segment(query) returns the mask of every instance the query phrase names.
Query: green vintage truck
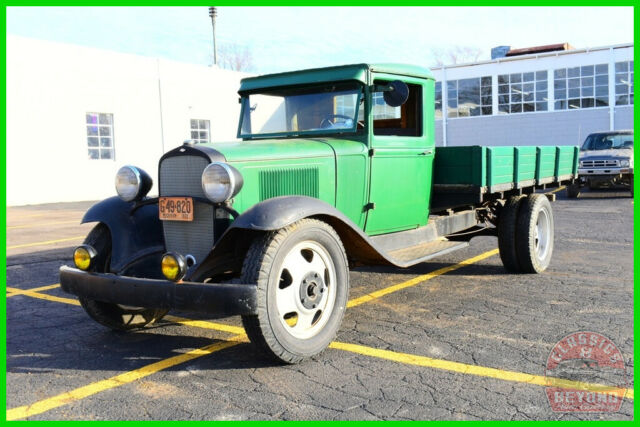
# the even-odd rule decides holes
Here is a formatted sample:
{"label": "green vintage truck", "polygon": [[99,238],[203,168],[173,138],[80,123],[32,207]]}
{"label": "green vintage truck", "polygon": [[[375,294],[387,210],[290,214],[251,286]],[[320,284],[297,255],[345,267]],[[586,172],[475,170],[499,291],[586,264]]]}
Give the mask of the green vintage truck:
{"label": "green vintage truck", "polygon": [[277,359],[291,364],[319,353],[334,339],[343,318],[349,294],[349,267],[378,264],[408,267],[468,246],[471,238],[482,235],[496,236],[504,268],[513,273],[540,273],[548,267],[553,252],[554,222],[549,198],[534,190],[574,183],[577,177],[578,147],[564,146],[524,147],[434,147],[434,79],[429,70],[415,66],[388,64],[357,64],[244,78],[238,94],[241,107],[237,142],[200,144],[189,142],[164,154],[159,162],[157,197],[146,197],[153,185],[148,174],[135,166],[123,166],[116,175],[116,196],[98,203],[88,211],[82,221],[98,223],[73,254],[75,268],[63,266],[60,271],[61,287],[77,296],[90,317],[109,328],[127,330],[142,327],[161,318],[170,309],[205,312],[215,316],[240,315],[249,339]]}

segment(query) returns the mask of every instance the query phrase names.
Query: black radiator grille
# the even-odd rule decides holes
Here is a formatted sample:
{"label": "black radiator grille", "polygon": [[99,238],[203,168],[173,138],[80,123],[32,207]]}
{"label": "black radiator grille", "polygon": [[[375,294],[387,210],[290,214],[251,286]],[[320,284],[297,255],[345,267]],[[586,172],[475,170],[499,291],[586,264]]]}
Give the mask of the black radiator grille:
{"label": "black radiator grille", "polygon": [[[175,251],[185,256],[189,254],[193,256],[199,264],[212,248],[214,240],[214,207],[208,204],[194,201],[194,220],[190,222],[176,221],[163,221],[165,243],[167,251]],[[202,172],[209,163],[206,158],[198,156],[182,155],[165,158],[162,162],[159,170],[160,196],[188,196],[205,198],[201,183]]]}

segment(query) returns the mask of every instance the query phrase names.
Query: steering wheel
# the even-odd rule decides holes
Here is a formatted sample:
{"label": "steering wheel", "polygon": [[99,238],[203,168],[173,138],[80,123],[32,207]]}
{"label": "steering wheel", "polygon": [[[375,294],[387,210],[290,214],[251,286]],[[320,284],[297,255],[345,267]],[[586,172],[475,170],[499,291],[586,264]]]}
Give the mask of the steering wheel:
{"label": "steering wheel", "polygon": [[353,122],[353,118],[352,117],[340,114],[328,114],[321,120],[320,124],[320,128],[325,129],[335,128],[335,123],[330,120],[332,120],[338,118],[340,118]]}

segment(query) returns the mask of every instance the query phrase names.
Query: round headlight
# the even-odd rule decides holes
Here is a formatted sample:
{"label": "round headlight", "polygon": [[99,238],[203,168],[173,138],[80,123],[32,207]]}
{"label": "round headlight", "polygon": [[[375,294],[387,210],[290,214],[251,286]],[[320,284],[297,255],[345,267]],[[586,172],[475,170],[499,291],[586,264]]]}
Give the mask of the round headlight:
{"label": "round headlight", "polygon": [[628,167],[630,164],[628,159],[625,159],[620,161],[620,165],[623,167]]}
{"label": "round headlight", "polygon": [[243,183],[242,177],[236,169],[225,163],[219,162],[215,162],[208,165],[205,169],[202,176],[202,188],[207,198],[213,202],[220,203],[229,200],[239,192],[242,187]]}
{"label": "round headlight", "polygon": [[119,169],[116,175],[115,182],[116,191],[121,199],[127,202],[140,199],[146,195],[152,186],[152,181],[148,174],[141,169],[131,166],[124,166]]}

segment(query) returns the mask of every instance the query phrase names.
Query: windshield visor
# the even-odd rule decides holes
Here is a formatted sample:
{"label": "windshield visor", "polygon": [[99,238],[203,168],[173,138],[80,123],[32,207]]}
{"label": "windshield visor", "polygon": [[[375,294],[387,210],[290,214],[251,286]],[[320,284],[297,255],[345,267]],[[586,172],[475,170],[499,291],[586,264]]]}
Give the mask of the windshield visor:
{"label": "windshield visor", "polygon": [[293,135],[355,132],[359,127],[363,128],[363,111],[360,107],[362,96],[361,86],[354,84],[307,88],[292,88],[242,96],[242,110],[239,136],[243,138],[258,137],[289,136]]}

